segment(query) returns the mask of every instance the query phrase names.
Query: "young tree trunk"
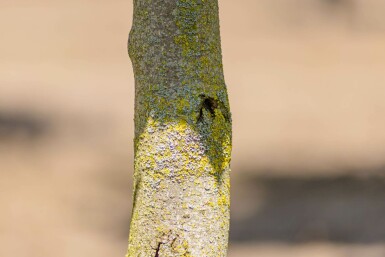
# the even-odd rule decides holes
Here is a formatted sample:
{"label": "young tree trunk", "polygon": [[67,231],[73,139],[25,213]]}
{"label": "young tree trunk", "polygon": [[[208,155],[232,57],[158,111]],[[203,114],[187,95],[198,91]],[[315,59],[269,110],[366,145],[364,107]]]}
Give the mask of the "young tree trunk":
{"label": "young tree trunk", "polygon": [[176,256],[203,257],[219,257],[226,256],[228,242],[229,220],[229,179],[231,151],[231,117],[223,72],[221,51],[217,0],[134,0],[134,13],[133,26],[130,33],[128,49],[133,65],[135,77],[135,144],[134,205],[130,229],[128,257],[172,257]]}

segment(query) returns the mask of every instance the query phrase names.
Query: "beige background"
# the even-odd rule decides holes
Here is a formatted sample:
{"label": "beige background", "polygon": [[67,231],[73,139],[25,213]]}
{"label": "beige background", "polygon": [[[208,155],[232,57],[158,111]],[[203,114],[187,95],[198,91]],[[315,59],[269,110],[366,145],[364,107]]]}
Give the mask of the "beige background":
{"label": "beige background", "polygon": [[[383,189],[385,158],[385,2],[378,0],[220,0],[222,40],[225,74],[230,96],[234,127],[233,172],[233,224],[230,256],[315,256],[325,257],[360,256],[385,257],[384,212],[385,193]],[[125,254],[131,205],[133,113],[133,76],[130,62],[126,52],[126,43],[132,17],[132,1],[82,0],[53,1],[1,0],[0,6],[0,256],[34,257],[121,256]],[[293,226],[283,229],[278,221],[288,217],[303,217],[282,223]],[[331,211],[321,215],[318,208]],[[300,220],[310,218],[307,225]],[[351,235],[363,234],[362,239]],[[349,217],[360,209],[359,215]],[[265,205],[268,211],[260,211]]]}

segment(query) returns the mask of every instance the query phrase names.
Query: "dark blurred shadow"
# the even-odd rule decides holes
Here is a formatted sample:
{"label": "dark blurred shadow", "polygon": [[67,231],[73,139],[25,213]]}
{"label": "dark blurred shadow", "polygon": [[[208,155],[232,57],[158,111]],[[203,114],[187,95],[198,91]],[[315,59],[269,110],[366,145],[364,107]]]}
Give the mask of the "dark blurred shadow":
{"label": "dark blurred shadow", "polygon": [[42,137],[48,133],[49,129],[49,122],[45,119],[35,114],[27,112],[16,112],[18,113],[0,111],[0,142],[16,140],[23,141],[29,141],[36,140]]}
{"label": "dark blurred shadow", "polygon": [[[253,192],[252,187],[259,187],[263,200],[258,202],[251,200],[262,197],[256,195],[241,198],[234,195],[233,201],[249,201],[248,206],[252,206],[252,211],[244,218],[233,218],[231,224],[231,241],[281,241],[291,243],[297,243],[311,241],[326,241],[344,243],[385,243],[385,181],[384,177],[359,178],[355,177],[321,178],[314,178],[251,176],[239,183],[242,187],[248,187],[247,192]],[[233,217],[236,217],[237,209],[233,209]]]}

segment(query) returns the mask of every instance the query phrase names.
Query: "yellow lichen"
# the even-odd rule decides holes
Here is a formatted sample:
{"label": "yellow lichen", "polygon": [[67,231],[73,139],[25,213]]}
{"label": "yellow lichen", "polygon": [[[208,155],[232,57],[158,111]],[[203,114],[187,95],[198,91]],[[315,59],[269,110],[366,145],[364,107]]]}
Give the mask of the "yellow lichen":
{"label": "yellow lichen", "polygon": [[[136,84],[135,115],[135,139],[134,206],[127,257],[153,256],[158,243],[162,242],[160,252],[170,257],[196,257],[200,256],[215,257],[225,257],[229,222],[229,180],[231,145],[231,122],[226,87],[223,76],[218,21],[218,8],[216,0],[178,0],[168,5],[147,0],[136,0],[134,4],[134,25],[130,34],[129,49],[134,68]],[[202,230],[204,235],[217,239],[213,244],[205,244],[196,239],[201,238]],[[213,106],[209,107],[205,106],[205,99],[211,99]],[[205,226],[210,223],[210,228]]]}

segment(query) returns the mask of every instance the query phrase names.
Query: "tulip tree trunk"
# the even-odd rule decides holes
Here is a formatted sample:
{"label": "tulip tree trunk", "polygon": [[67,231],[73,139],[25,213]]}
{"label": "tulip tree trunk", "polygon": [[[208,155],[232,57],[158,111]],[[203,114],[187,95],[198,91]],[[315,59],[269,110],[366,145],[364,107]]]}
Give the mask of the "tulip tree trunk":
{"label": "tulip tree trunk", "polygon": [[130,34],[128,48],[133,65],[135,77],[135,143],[134,204],[130,228],[129,245],[127,257],[219,257],[226,256],[228,242],[229,220],[229,197],[230,183],[229,179],[231,150],[231,118],[227,93],[223,73],[217,0],[134,0],[134,13],[133,26]]}

